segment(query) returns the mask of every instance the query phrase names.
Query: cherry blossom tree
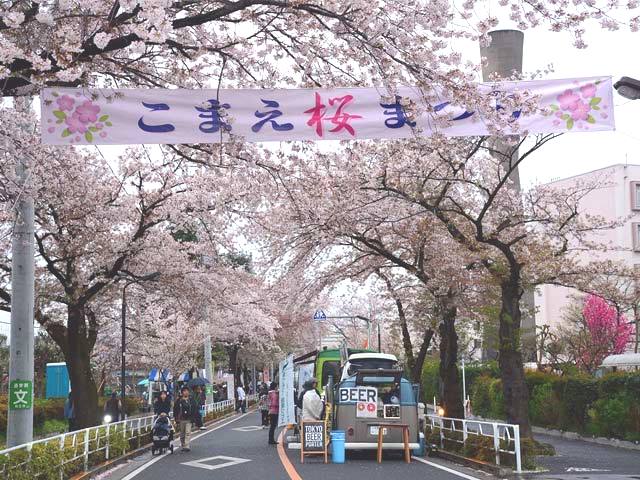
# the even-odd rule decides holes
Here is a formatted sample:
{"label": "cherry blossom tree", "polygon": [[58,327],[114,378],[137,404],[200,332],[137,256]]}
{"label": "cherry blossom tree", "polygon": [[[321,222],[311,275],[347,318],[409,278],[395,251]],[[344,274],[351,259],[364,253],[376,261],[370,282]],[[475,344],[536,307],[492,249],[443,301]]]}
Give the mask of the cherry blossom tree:
{"label": "cherry blossom tree", "polygon": [[612,354],[619,354],[625,351],[633,329],[623,314],[601,297],[590,293],[584,300],[582,311],[582,322],[583,328],[578,332],[577,341],[573,343],[574,353],[579,367],[591,373],[601,365],[605,357]]}

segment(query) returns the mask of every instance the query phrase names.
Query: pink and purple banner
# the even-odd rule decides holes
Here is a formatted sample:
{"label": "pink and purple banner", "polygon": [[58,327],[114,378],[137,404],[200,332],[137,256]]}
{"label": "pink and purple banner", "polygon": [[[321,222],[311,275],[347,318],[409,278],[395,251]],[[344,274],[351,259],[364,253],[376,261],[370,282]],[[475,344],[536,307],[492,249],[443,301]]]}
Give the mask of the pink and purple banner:
{"label": "pink and purple banner", "polygon": [[[42,142],[46,144],[152,144],[217,143],[227,141],[234,135],[251,142],[308,140],[395,139],[439,133],[448,136],[478,136],[491,134],[487,124],[474,109],[456,105],[439,95],[440,99],[426,106],[423,93],[410,87],[401,87],[394,97],[376,88],[199,90],[167,89],[93,89],[49,88],[42,90],[41,99]],[[512,92],[526,92],[539,98],[539,104],[545,112],[522,116],[518,110],[510,113],[520,132],[541,133],[614,130],[612,84],[610,76],[575,79],[488,83],[479,85],[480,90],[497,98],[504,98]],[[413,104],[418,106],[416,115],[411,115],[405,106]],[[496,109],[505,109],[496,100]],[[443,126],[442,118],[450,120]]]}

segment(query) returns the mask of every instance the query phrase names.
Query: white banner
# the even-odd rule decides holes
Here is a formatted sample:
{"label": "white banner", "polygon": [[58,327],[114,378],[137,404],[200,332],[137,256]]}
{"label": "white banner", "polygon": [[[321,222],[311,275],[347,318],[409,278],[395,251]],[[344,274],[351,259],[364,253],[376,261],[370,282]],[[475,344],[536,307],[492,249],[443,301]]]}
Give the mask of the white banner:
{"label": "white banner", "polygon": [[[375,88],[302,89],[273,90],[263,89],[229,90],[135,89],[90,89],[46,88],[41,93],[42,142],[46,144],[150,144],[217,143],[228,140],[232,134],[250,142],[307,140],[394,139],[429,135],[437,131],[448,136],[477,136],[490,134],[486,124],[474,109],[453,105],[445,98],[427,107],[420,91],[410,87],[402,87],[394,98]],[[489,83],[479,85],[489,95],[502,97],[516,91],[527,91],[540,97],[540,105],[549,109],[547,113],[524,116],[517,111],[510,114],[523,132],[537,133],[612,130],[614,126],[611,77],[592,77],[576,79]],[[412,102],[416,104],[420,113],[413,119],[404,107]],[[451,119],[450,126],[438,126],[440,117]],[[496,103],[496,109],[505,108]]]}
{"label": "white banner", "polygon": [[279,412],[278,425],[283,426],[296,423],[295,416],[294,391],[294,359],[293,355],[289,355],[286,359],[280,362],[279,367]]}

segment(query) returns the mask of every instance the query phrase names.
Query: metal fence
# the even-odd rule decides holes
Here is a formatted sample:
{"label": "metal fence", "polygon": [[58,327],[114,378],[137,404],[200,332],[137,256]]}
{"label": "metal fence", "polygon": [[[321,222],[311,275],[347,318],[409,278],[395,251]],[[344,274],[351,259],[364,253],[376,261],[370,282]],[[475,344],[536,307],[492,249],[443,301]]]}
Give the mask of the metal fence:
{"label": "metal fence", "polygon": [[[452,442],[456,442],[464,444],[467,440],[470,433],[473,434],[492,438],[496,465],[501,465],[500,454],[503,453],[514,455],[515,459],[515,469],[517,473],[522,472],[522,464],[519,425],[496,422],[460,419],[444,417],[432,414],[427,414],[426,417],[431,429],[438,428],[440,432],[440,447],[444,449],[444,443],[445,439]],[[461,434],[461,439],[455,438],[460,435],[445,436],[445,431]],[[513,450],[509,448],[512,444]]]}
{"label": "metal fence", "polygon": [[[121,456],[132,449],[138,448],[148,443],[148,435],[153,426],[155,415],[133,418],[118,422],[65,433],[9,448],[0,451],[0,478],[21,478],[29,479],[42,474],[48,479],[58,475],[62,479],[82,471],[88,471],[91,466]],[[204,405],[205,414],[234,411],[234,400],[227,400],[211,404]],[[249,402],[254,401],[256,396],[247,396]]]}

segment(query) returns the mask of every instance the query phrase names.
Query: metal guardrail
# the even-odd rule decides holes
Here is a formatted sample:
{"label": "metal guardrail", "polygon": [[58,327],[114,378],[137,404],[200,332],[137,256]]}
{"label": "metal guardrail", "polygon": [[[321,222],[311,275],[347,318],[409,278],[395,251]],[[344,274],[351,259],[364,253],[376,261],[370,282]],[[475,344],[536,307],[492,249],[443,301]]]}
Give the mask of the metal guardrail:
{"label": "metal guardrail", "polygon": [[[522,473],[522,467],[520,437],[519,425],[496,422],[443,417],[433,414],[425,414],[426,417],[432,428],[440,428],[440,437],[441,447],[442,449],[445,437],[443,431],[449,431],[462,433],[462,440],[447,437],[447,440],[464,444],[467,440],[469,433],[493,438],[493,444],[495,452],[495,461],[496,465],[500,465],[500,452],[511,454],[515,456],[516,473]],[[503,439],[508,447],[503,449],[500,444]],[[513,441],[514,449],[513,451],[508,448],[511,443]]]}
{"label": "metal guardrail", "polygon": [[[11,478],[10,473],[15,471],[30,472],[30,465],[33,459],[33,452],[41,449],[48,460],[55,460],[54,464],[49,463],[42,466],[45,471],[36,473],[53,473],[58,471],[61,479],[66,478],[70,472],[88,471],[90,466],[122,455],[132,448],[138,448],[148,442],[142,440],[151,430],[155,419],[155,415],[150,415],[65,433],[5,449],[0,451],[0,478]],[[205,414],[228,411],[233,409],[234,403],[233,399],[204,405]],[[247,401],[255,400],[255,395],[248,395]],[[31,478],[26,476],[19,478]]]}

